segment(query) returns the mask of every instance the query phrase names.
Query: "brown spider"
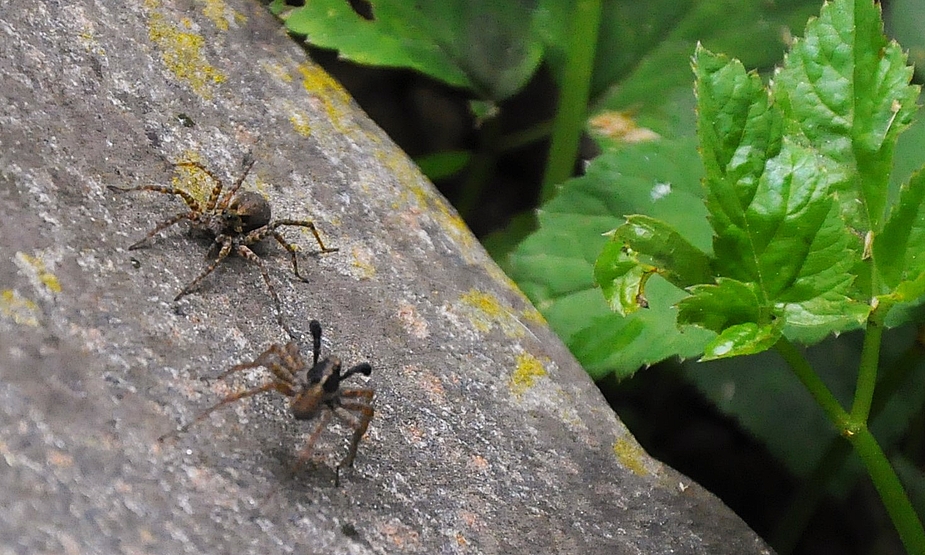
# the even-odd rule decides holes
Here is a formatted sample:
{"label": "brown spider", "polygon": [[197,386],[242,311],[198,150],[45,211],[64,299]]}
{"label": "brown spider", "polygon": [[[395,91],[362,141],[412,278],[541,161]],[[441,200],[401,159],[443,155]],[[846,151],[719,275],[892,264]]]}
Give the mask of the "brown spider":
{"label": "brown spider", "polygon": [[[316,442],[334,414],[347,423],[354,431],[348,454],[337,467],[352,466],[360,440],[365,433],[374,414],[372,403],[375,391],[369,387],[341,388],[341,382],[354,374],[371,375],[370,363],[360,363],[341,373],[341,359],[332,355],[319,361],[322,329],[318,321],[312,320],[309,325],[313,341],[313,364],[310,368],[302,358],[298,344],[293,341],[285,345],[273,344],[253,361],[236,365],[219,375],[217,379],[222,379],[234,373],[252,368],[265,367],[274,375],[271,381],[257,387],[229,395],[219,402],[206,410],[178,430],[161,436],[160,441],[172,435],[182,433],[214,411],[238,400],[274,390],[290,398],[290,409],[297,420],[312,420],[319,417],[318,424],[300,453],[294,471],[309,460]],[[304,377],[297,376],[304,370]]]}
{"label": "brown spider", "polygon": [[306,220],[296,220],[286,219],[271,221],[271,209],[269,203],[259,193],[248,191],[237,193],[254,164],[254,160],[247,160],[245,164],[244,172],[223,195],[223,184],[220,178],[198,162],[180,162],[175,166],[199,169],[211,178],[215,184],[206,203],[202,203],[184,190],[169,186],[147,185],[132,188],[108,187],[115,192],[150,191],[179,196],[185,202],[189,209],[157,224],[145,237],[130,246],[129,250],[137,249],[159,232],[184,220],[188,220],[194,230],[203,232],[214,240],[214,247],[218,247],[218,255],[202,272],[179,292],[173,300],[177,301],[190,292],[224,259],[233,252],[256,264],[259,269],[274,302],[279,324],[294,339],[292,331],[284,321],[279,297],[270,280],[266,265],[249,247],[269,236],[275,238],[290,254],[294,274],[303,281],[308,280],[299,274],[296,254],[297,249],[284,238],[277,229],[282,226],[299,226],[309,228],[323,253],[333,252],[339,249],[325,247],[313,222]]}

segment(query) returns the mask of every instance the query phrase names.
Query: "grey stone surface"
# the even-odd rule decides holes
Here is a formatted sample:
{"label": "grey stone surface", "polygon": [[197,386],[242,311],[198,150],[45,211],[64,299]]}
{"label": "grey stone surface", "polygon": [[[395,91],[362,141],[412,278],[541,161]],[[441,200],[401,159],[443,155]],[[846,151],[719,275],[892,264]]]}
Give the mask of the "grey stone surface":
{"label": "grey stone surface", "polygon": [[[0,490],[0,553],[611,553],[768,553],[763,543],[711,494],[644,454],[539,315],[498,270],[455,214],[405,157],[298,48],[258,2],[147,0],[143,2],[0,0]],[[369,360],[375,371],[365,383],[377,389],[377,413],[355,463],[335,488],[333,467],[345,451],[349,430],[334,426],[324,437],[312,462],[296,474],[290,470],[311,426],[290,418],[282,396],[257,397],[216,413],[171,442],[156,440],[230,391],[261,380],[257,371],[226,383],[206,379],[284,339],[257,268],[240,258],[229,259],[191,295],[175,303],[172,298],[207,262],[208,243],[174,228],[140,251],[126,250],[158,221],[182,208],[178,199],[152,193],[115,194],[106,187],[169,183],[178,176],[170,162],[197,158],[228,182],[236,178],[247,151],[258,161],[245,186],[268,196],[278,217],[313,218],[338,253],[318,255],[310,234],[288,229],[310,283],[294,280],[280,245],[268,243],[262,251],[292,327],[306,334],[310,317],[323,321],[326,348],[350,364]],[[201,179],[180,179],[179,184],[196,188]]]}

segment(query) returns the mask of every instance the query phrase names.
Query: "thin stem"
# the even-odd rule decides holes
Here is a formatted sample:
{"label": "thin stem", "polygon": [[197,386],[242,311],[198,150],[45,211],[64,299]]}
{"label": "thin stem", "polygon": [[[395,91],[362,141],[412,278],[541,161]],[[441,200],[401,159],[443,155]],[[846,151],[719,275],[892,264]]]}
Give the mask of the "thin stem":
{"label": "thin stem", "polygon": [[552,128],[552,120],[547,120],[520,131],[514,132],[504,136],[499,140],[498,147],[499,151],[504,152],[520,148],[546,138],[550,135]]}
{"label": "thin stem", "polygon": [[839,431],[844,435],[852,428],[849,415],[815,372],[810,364],[799,350],[785,338],[781,338],[776,344],[775,347],[791,368],[798,378],[804,385]]}
{"label": "thin stem", "polygon": [[854,422],[867,424],[876,385],[883,331],[883,317],[890,307],[879,305],[870,312],[868,317],[859,370],[855,395],[851,411],[851,418]]}
{"label": "thin stem", "polygon": [[501,136],[501,122],[499,117],[492,117],[485,120],[482,124],[482,130],[479,148],[470,161],[465,181],[461,189],[460,195],[455,204],[456,209],[464,219],[470,219],[474,210],[476,210],[495,169],[498,154],[497,143]]}
{"label": "thin stem", "polygon": [[[770,542],[779,554],[784,555],[792,552],[824,494],[828,484],[842,469],[852,449],[851,444],[842,437],[837,437],[832,439],[813,471],[800,487],[798,491],[792,495],[793,502],[776,526],[771,536]],[[880,376],[870,411],[870,421],[875,422],[893,396],[907,380],[925,356],[925,328],[919,328],[918,339],[897,359],[892,362]],[[917,437],[914,433],[909,436]]]}
{"label": "thin stem", "polygon": [[925,530],[917,516],[902,485],[884,453],[864,422],[853,421],[815,372],[800,351],[786,339],[782,338],[775,346],[780,353],[832,422],[843,436],[850,441],[861,458],[904,545],[910,555],[925,555]]}
{"label": "thin stem", "polygon": [[558,105],[553,127],[551,145],[542,187],[541,199],[544,203],[556,195],[556,186],[571,176],[578,150],[580,137],[585,124],[601,11],[602,0],[577,0],[570,15],[571,21],[569,28],[567,50],[568,59],[565,65],[563,80],[559,83],[560,87]]}
{"label": "thin stem", "polygon": [[848,438],[864,463],[875,486],[909,555],[925,555],[925,531],[897,475],[870,430],[864,427]]}

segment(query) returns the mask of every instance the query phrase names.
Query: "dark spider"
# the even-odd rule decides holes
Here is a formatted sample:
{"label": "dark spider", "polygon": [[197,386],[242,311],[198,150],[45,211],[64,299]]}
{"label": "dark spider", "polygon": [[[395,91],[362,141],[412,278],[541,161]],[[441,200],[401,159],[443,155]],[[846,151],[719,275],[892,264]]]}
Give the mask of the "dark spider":
{"label": "dark spider", "polygon": [[290,253],[294,275],[303,281],[308,280],[299,274],[296,254],[297,249],[284,238],[277,229],[282,226],[299,226],[309,228],[323,253],[333,252],[339,249],[325,247],[313,222],[306,220],[295,220],[287,219],[271,221],[271,208],[266,199],[256,192],[246,191],[237,193],[254,164],[254,160],[247,160],[244,171],[229,190],[222,194],[223,184],[220,178],[198,162],[180,162],[175,166],[199,169],[211,178],[215,183],[207,202],[203,204],[186,191],[174,187],[154,185],[146,185],[132,188],[108,187],[115,192],[141,191],[151,191],[178,196],[183,199],[189,209],[157,224],[145,237],[130,246],[129,251],[141,248],[146,241],[161,231],[184,220],[188,220],[194,230],[203,232],[214,240],[214,246],[218,248],[218,255],[202,272],[179,292],[173,300],[177,301],[192,291],[224,259],[233,252],[257,264],[275,304],[279,325],[294,339],[292,331],[284,321],[279,297],[270,280],[266,265],[249,247],[269,236],[274,238]]}
{"label": "dark spider", "polygon": [[[170,436],[184,432],[216,410],[241,399],[271,391],[276,391],[291,398],[290,409],[297,420],[312,420],[319,417],[318,424],[300,453],[294,471],[309,459],[316,442],[334,414],[347,423],[354,431],[348,454],[337,467],[352,466],[361,439],[365,433],[374,414],[372,403],[375,391],[365,387],[341,388],[341,382],[355,374],[371,375],[370,363],[360,363],[341,373],[342,364],[338,357],[331,355],[318,362],[321,345],[321,327],[318,321],[312,320],[309,325],[313,341],[313,364],[310,368],[302,358],[298,344],[293,341],[285,345],[273,344],[253,361],[233,366],[216,378],[222,379],[234,373],[252,368],[265,367],[274,375],[271,381],[257,387],[232,394],[206,410],[178,430],[161,436],[160,441]],[[297,376],[305,370],[304,377]]]}

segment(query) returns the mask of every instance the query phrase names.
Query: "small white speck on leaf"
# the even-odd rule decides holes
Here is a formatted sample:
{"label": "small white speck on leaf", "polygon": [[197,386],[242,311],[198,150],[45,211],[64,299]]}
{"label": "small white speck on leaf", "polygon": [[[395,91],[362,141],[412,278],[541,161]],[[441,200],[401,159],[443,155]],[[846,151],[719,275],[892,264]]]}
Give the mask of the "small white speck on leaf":
{"label": "small white speck on leaf", "polygon": [[657,182],[651,191],[650,195],[653,202],[657,201],[667,196],[671,191],[671,183],[665,183]]}

